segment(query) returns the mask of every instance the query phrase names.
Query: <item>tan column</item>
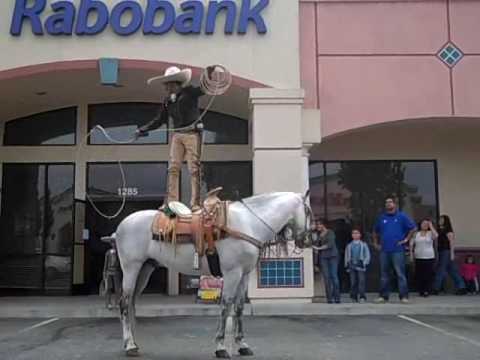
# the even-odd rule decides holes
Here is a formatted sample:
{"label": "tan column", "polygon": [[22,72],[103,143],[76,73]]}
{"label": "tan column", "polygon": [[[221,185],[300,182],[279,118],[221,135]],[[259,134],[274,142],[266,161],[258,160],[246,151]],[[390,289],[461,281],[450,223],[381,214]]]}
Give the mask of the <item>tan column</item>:
{"label": "tan column", "polygon": [[[300,89],[250,89],[250,100],[252,111],[253,147],[253,188],[255,194],[279,191],[289,191],[305,193],[309,186],[308,151],[312,141],[304,142],[303,106],[304,91]],[[256,270],[252,273],[249,286],[249,296],[253,303],[270,302],[274,299],[281,301],[310,302],[314,295],[313,286],[313,262],[311,249],[306,249],[299,255],[290,256],[303,259],[303,288],[259,288]]]}

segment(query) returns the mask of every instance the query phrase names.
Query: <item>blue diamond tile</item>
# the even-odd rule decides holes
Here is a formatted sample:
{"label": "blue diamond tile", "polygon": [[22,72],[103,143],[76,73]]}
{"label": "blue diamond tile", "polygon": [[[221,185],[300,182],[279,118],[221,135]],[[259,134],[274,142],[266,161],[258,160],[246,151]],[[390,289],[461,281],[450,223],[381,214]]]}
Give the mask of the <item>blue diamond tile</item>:
{"label": "blue diamond tile", "polygon": [[437,57],[448,66],[451,67],[455,66],[463,57],[464,55],[461,50],[456,47],[453,43],[448,43],[438,52]]}

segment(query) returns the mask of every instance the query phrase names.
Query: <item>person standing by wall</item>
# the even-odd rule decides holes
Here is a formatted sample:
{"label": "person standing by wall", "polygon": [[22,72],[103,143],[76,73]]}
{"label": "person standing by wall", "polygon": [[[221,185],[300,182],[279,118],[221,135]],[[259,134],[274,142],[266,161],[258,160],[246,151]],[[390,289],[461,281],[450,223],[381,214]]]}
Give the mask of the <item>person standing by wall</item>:
{"label": "person standing by wall", "polygon": [[336,242],[335,233],[331,230],[327,228],[326,220],[318,220],[316,226],[316,233],[317,231],[320,246],[313,246],[313,248],[319,251],[319,258],[323,276],[324,276],[327,300],[328,303],[340,303],[340,292],[338,274],[338,252]]}
{"label": "person standing by wall", "polygon": [[373,235],[374,246],[380,251],[380,260],[381,276],[380,297],[375,301],[378,303],[383,303],[389,300],[390,290],[391,273],[392,267],[395,272],[397,277],[400,301],[404,303],[408,303],[408,286],[405,271],[405,244],[408,244],[413,234],[416,227],[412,220],[404,213],[397,209],[397,205],[393,197],[387,197],[385,201],[385,211],[377,220],[374,228]]}
{"label": "person standing by wall", "polygon": [[[121,293],[121,279],[119,259],[117,254],[115,241],[111,239],[111,249],[105,253],[105,260],[104,264],[103,277],[105,302],[105,306],[110,310],[115,307],[118,303],[120,299]],[[115,303],[112,302],[112,294],[115,294]]]}
{"label": "person standing by wall", "polygon": [[455,286],[457,295],[464,295],[467,293],[465,283],[460,275],[456,264],[455,263],[455,248],[454,243],[455,237],[451,221],[448,215],[441,215],[439,220],[438,243],[438,260],[435,278],[433,286],[433,294],[438,295],[447,273],[451,276]]}
{"label": "person standing by wall", "polygon": [[415,267],[415,272],[417,287],[420,296],[429,297],[430,289],[432,283],[434,272],[435,252],[434,247],[438,234],[432,223],[429,219],[425,219],[420,222],[418,230],[412,238],[410,245],[410,257],[413,263],[414,259]]}
{"label": "person standing by wall", "polygon": [[370,251],[367,244],[362,239],[362,234],[360,230],[355,227],[352,231],[352,241],[347,246],[345,252],[344,264],[347,271],[350,275],[350,291],[351,299],[355,302],[366,302],[366,295],[365,291],[366,287],[366,271],[367,267],[370,262]]}

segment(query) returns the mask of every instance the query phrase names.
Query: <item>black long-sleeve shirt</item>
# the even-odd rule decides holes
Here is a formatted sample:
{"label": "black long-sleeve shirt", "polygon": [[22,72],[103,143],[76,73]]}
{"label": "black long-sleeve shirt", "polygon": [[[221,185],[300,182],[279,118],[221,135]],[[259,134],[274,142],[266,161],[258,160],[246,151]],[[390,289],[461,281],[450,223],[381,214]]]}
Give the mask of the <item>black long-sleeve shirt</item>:
{"label": "black long-sleeve shirt", "polygon": [[[158,128],[164,124],[168,124],[169,118],[173,119],[173,125],[174,129],[188,127],[198,120],[200,113],[198,106],[198,101],[199,97],[204,95],[204,93],[200,87],[187,86],[180,91],[176,96],[176,101],[172,102],[170,99],[164,104],[161,107],[155,118],[144,126],[143,126],[138,129],[142,132],[147,132]],[[197,129],[186,129],[184,131],[194,131]]]}

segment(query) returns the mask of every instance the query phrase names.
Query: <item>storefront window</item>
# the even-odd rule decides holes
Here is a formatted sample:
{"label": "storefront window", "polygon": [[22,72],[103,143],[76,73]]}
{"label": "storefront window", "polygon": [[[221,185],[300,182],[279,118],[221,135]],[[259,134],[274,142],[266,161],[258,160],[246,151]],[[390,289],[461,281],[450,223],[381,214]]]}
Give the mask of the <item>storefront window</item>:
{"label": "storefront window", "polygon": [[[202,200],[207,192],[217,187],[223,186],[223,190],[219,195],[222,200],[238,200],[252,195],[252,166],[250,162],[203,162],[202,167],[202,182],[201,186]],[[190,206],[190,196],[191,192],[190,175],[185,164],[182,169],[181,182],[181,201]],[[182,275],[180,283],[180,294],[189,294],[194,291],[189,287],[191,279],[198,278],[194,276]]]}
{"label": "storefront window", "polygon": [[167,170],[167,163],[121,163],[125,176],[125,185],[122,180],[121,171],[118,163],[92,163],[88,165],[88,194],[93,198],[98,198],[104,201],[114,201],[121,200],[124,194],[128,199],[135,200],[145,200],[163,198],[166,192]]}
{"label": "storefront window", "polygon": [[326,204],[325,191],[326,181],[324,169],[324,163],[312,163],[310,166],[310,204],[312,209],[317,219],[321,219],[325,217]]}
{"label": "storefront window", "polygon": [[[385,197],[393,195],[398,198],[399,208],[404,211],[416,222],[426,217],[436,220],[438,207],[437,198],[436,164],[432,161],[347,161],[343,162],[316,162],[310,164],[310,181],[312,201],[312,206],[316,217],[327,217],[330,227],[335,231],[337,244],[342,257],[346,246],[351,239],[351,230],[353,226],[359,226],[363,231],[363,236],[367,243],[372,244],[372,231],[377,217],[383,211]],[[378,283],[378,271],[368,272],[370,290],[375,290]],[[372,269],[378,268],[378,253],[372,247]],[[344,284],[348,282],[342,266],[339,271],[341,279]]]}
{"label": "storefront window", "polygon": [[[71,263],[71,257],[73,242],[73,232],[74,166],[67,164],[5,164],[3,168],[3,181],[0,244],[0,287],[31,288],[41,290],[52,288],[68,291],[70,287],[71,267],[64,266]],[[60,263],[64,264],[61,268],[62,277],[69,281],[57,282],[50,287],[47,266],[51,268]]]}
{"label": "storefront window", "polygon": [[204,135],[204,144],[248,144],[248,121],[240,118],[215,112],[208,112],[203,119],[205,128]]}
{"label": "storefront window", "polygon": [[[89,130],[93,129],[95,126],[100,125],[106,129],[111,137],[120,141],[127,141],[131,139],[136,129],[148,123],[157,115],[160,105],[155,103],[115,103],[113,104],[101,104],[89,106]],[[203,118],[204,126],[204,142],[207,144],[248,144],[248,121],[236,117],[215,112],[207,112]],[[168,133],[164,124],[159,130],[151,131],[148,136],[139,138],[134,144],[166,144],[168,141]],[[92,133],[88,144],[101,145],[107,145],[112,144],[101,131],[97,130]]]}
{"label": "storefront window", "polygon": [[[115,103],[113,104],[106,104],[90,105],[88,118],[89,130],[93,129],[95,126],[100,125],[105,128],[110,136],[116,140],[125,141],[131,140],[137,128],[146,124],[152,120],[158,112],[160,105],[153,103]],[[153,131],[146,137],[141,137],[134,143],[139,144],[167,144],[168,135],[166,131]],[[101,131],[96,130],[90,135],[89,144],[100,145],[110,145],[112,144],[104,135]]]}
{"label": "storefront window", "polygon": [[[156,209],[163,204],[166,193],[167,163],[122,163],[126,182],[124,186],[118,163],[90,163],[87,168],[88,194],[95,207],[93,207],[91,202],[87,202],[85,227],[89,230],[88,239],[85,244],[85,287],[84,292],[88,294],[98,294],[99,285],[102,279],[105,253],[111,246],[100,240],[102,236],[110,235],[115,232],[120,222],[129,215],[138,211]],[[167,271],[164,267],[155,269],[152,275],[147,288],[145,292],[165,293],[167,288]],[[100,215],[98,211],[108,215],[114,215],[121,207],[123,195],[127,198],[126,204],[118,217],[114,219],[107,219]]]}
{"label": "storefront window", "polygon": [[75,141],[77,112],[75,107],[45,112],[14,120],[8,121],[5,126],[4,145],[12,146],[15,145],[27,146],[46,145],[74,145]]}
{"label": "storefront window", "polygon": [[[247,162],[204,162],[202,165],[202,178],[201,189],[202,197],[209,191],[221,186],[223,190],[220,194],[221,198],[227,200],[238,200],[252,195],[252,170],[251,163]],[[191,187],[190,182],[190,175],[185,164],[182,169],[181,182],[181,198],[184,203],[189,204],[190,200]]]}

